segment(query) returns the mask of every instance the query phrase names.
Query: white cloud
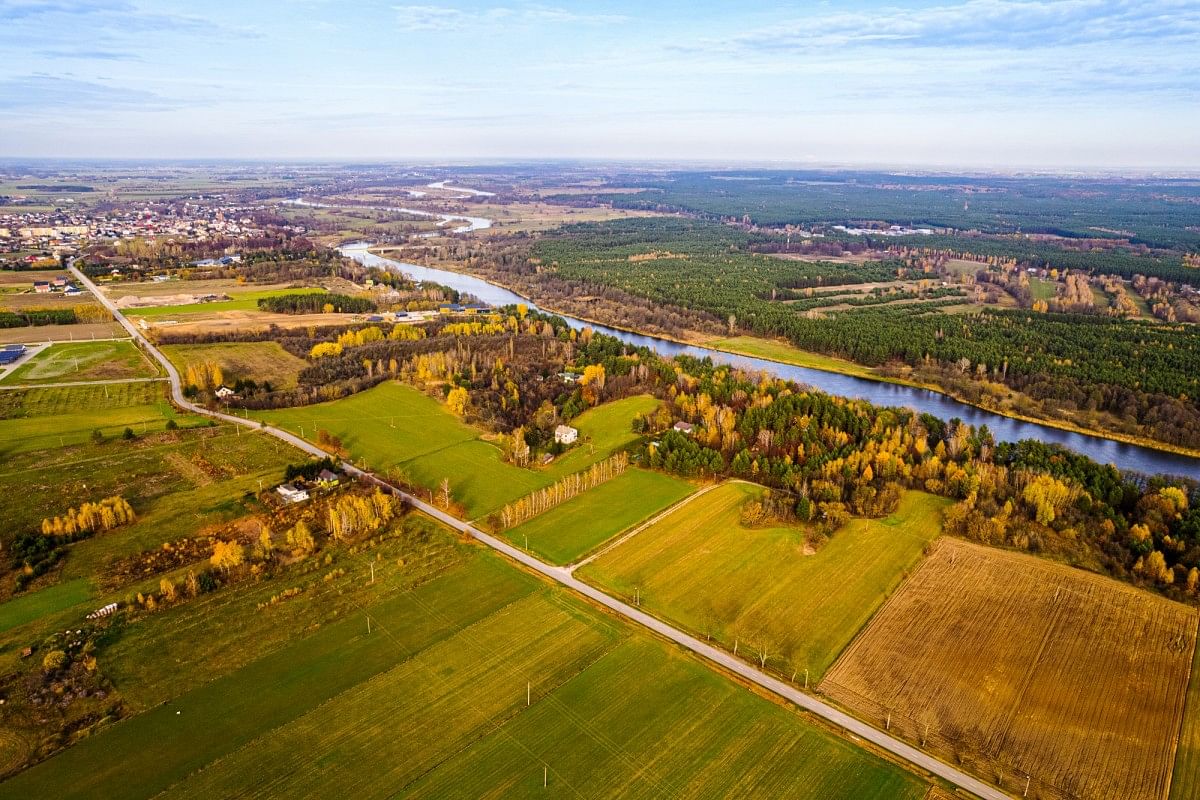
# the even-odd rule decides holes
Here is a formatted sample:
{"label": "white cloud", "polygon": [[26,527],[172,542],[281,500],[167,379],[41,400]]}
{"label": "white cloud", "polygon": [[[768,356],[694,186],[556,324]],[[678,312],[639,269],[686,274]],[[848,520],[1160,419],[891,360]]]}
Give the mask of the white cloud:
{"label": "white cloud", "polygon": [[457,31],[479,25],[495,25],[502,22],[511,22],[523,24],[600,25],[619,24],[629,20],[625,15],[582,13],[563,8],[539,5],[524,5],[517,7],[494,7],[477,11],[469,11],[453,6],[425,5],[401,5],[393,7],[399,27],[405,31],[448,32]]}

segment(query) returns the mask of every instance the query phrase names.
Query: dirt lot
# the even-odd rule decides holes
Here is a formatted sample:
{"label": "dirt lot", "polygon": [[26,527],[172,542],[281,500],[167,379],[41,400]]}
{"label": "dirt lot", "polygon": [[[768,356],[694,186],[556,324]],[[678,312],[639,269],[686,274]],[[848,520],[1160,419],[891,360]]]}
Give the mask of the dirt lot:
{"label": "dirt lot", "polygon": [[[281,328],[304,328],[310,326],[323,326],[347,324],[362,321],[363,315],[330,313],[297,315],[238,310],[214,313],[210,315],[198,314],[179,315],[179,322],[173,323],[168,317],[156,317],[151,321],[147,320],[148,332],[167,331],[174,333],[185,333],[256,330],[275,325]],[[136,311],[131,311],[130,316],[136,317]]]}
{"label": "dirt lot", "polygon": [[0,344],[23,343],[29,344],[50,341],[80,341],[118,337],[124,337],[128,335],[120,325],[113,323],[102,323],[66,325],[54,325],[0,329]]}
{"label": "dirt lot", "polygon": [[945,538],[834,664],[819,689],[865,718],[985,777],[1019,796],[1029,775],[1029,797],[1119,800],[1158,800],[1166,795],[1179,732],[1197,629],[1196,610],[1096,575],[1020,554]]}

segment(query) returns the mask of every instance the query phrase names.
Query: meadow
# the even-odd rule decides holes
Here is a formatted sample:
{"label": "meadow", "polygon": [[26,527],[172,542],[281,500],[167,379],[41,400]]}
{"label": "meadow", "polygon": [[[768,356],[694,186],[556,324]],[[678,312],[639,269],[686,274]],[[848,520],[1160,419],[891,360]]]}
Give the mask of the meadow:
{"label": "meadow", "polygon": [[61,343],[50,346],[0,380],[3,385],[31,384],[156,377],[160,371],[130,340],[114,341]]}
{"label": "meadow", "polygon": [[79,444],[90,440],[95,429],[107,438],[120,436],[127,426],[139,434],[164,430],[168,421],[175,420],[181,425],[195,425],[203,422],[200,418],[179,414],[169,401],[167,384],[163,382],[125,383],[19,389],[0,391],[0,456],[7,458],[18,453]]}
{"label": "meadow", "polygon": [[230,300],[177,305],[150,306],[124,309],[125,316],[136,317],[153,317],[205,313],[216,313],[230,311],[252,311],[258,309],[258,300],[263,298],[284,295],[322,293],[324,288],[304,288],[278,289],[245,291],[232,295]]}
{"label": "meadow", "polygon": [[708,492],[581,568],[576,575],[627,599],[638,593],[642,607],[760,663],[786,676],[806,670],[814,683],[922,556],[923,550],[941,531],[943,499],[917,492],[906,493],[897,512],[882,520],[856,519],[832,534],[827,544],[807,555],[805,527],[746,528],[740,521],[741,506],[764,491],[757,485],[733,481]]}
{"label": "meadow", "polygon": [[619,533],[649,518],[692,493],[696,487],[682,479],[663,473],[634,468],[520,525],[502,532],[502,536],[511,542],[527,549],[551,563],[566,564],[573,562]]}
{"label": "meadow", "polygon": [[[1100,576],[1019,553],[991,549],[958,540],[945,538],[829,671],[820,689],[870,722],[888,724],[892,733],[916,741],[945,759],[954,758],[1012,792],[1021,790],[1028,775],[1035,797],[1152,800],[1165,797],[1179,734],[1197,630],[1196,610]],[[1179,787],[1194,797],[1195,783]]]}
{"label": "meadow", "polygon": [[633,417],[653,409],[658,401],[648,396],[638,396],[608,403],[583,413],[570,423],[579,429],[581,442],[544,468],[524,469],[502,461],[500,448],[482,438],[486,434],[452,415],[444,405],[409,386],[389,382],[340,400],[309,406],[251,413],[253,417],[314,441],[318,430],[326,430],[339,438],[355,462],[384,474],[397,475],[432,491],[444,478],[449,481],[452,499],[462,504],[473,519],[483,517],[510,501],[549,484],[570,473],[582,470],[637,439],[631,428]]}
{"label": "meadow", "polygon": [[177,344],[160,346],[162,351],[180,371],[181,375],[185,374],[189,365],[212,361],[220,366],[227,384],[232,384],[241,379],[249,379],[261,384],[269,381],[274,389],[286,389],[296,387],[298,374],[308,366],[307,362],[285,350],[277,341],[257,342],[231,342],[189,345]]}
{"label": "meadow", "polygon": [[[287,606],[241,616],[236,637],[208,619],[209,606],[185,604],[137,622],[163,629],[115,657],[134,672],[117,671],[116,685],[129,687],[150,660],[166,682],[176,658],[183,655],[186,690],[165,702],[154,692],[137,706],[146,709],[0,784],[0,797],[278,797],[346,795],[361,798],[404,796],[526,796],[542,792],[543,768],[551,791],[598,797],[719,796],[755,788],[799,798],[921,798],[928,787],[921,779],[805,721],[801,715],[755,695],[675,649],[630,628],[491,555],[465,545],[453,545],[452,563],[433,578],[407,586],[402,575],[418,566],[409,558],[371,584],[362,578],[369,555],[354,564],[356,598],[342,615],[324,614],[298,636],[275,636],[274,648],[231,670],[212,666],[203,658],[187,660],[188,648],[161,650],[164,637],[188,642],[214,638],[216,652],[238,651],[253,629],[268,630]],[[306,611],[328,607],[306,591],[296,598],[286,628],[302,625]],[[376,563],[396,564],[392,550]],[[221,620],[240,618],[231,609]],[[121,631],[122,644],[135,634]]]}

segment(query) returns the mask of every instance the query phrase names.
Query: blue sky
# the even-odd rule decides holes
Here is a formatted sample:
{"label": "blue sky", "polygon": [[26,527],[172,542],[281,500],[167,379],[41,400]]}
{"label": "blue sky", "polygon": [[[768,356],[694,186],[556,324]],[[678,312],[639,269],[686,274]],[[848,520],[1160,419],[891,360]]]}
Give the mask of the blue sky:
{"label": "blue sky", "polygon": [[331,0],[171,2],[145,0],[0,0],[0,156],[443,159],[565,157],[1030,168],[1200,168],[1200,0],[948,0],[920,3],[788,3],[632,2],[335,2]]}

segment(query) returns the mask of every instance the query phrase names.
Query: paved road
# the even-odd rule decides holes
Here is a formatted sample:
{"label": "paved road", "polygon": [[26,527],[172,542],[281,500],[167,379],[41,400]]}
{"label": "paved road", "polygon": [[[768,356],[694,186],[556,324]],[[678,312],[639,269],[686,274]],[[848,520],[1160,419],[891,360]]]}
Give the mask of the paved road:
{"label": "paved road", "polygon": [[[987,800],[1011,800],[1010,796],[914,747],[879,730],[802,691],[755,668],[730,654],[692,636],[575,578],[570,568],[550,565],[511,545],[348,463],[342,463],[346,472],[366,479],[404,499],[417,509],[533,570],[758,686],[779,696],[845,730],[850,735],[869,742],[901,759]],[[161,363],[169,376],[174,402],[184,409],[232,423],[259,429],[258,423],[196,405],[184,398],[179,373],[168,359],[134,327],[85,275],[72,266],[71,270],[143,347]],[[269,427],[261,430],[319,458],[328,457],[327,452],[288,432]]]}

